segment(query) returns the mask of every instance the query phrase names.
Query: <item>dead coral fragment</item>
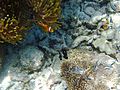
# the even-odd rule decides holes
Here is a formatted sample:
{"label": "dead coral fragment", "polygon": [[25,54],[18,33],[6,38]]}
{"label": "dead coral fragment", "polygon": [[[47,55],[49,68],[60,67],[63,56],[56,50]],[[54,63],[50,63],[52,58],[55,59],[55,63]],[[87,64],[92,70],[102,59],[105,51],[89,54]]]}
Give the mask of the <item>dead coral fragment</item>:
{"label": "dead coral fragment", "polygon": [[25,27],[19,25],[18,19],[17,21],[15,18],[15,17],[10,18],[8,17],[3,18],[5,19],[0,19],[0,41],[1,43],[6,42],[14,44],[19,41],[23,39],[23,35],[25,28]]}
{"label": "dead coral fragment", "polygon": [[40,26],[40,28],[41,26],[43,30],[47,32],[52,32],[60,27],[60,22],[59,24],[58,20],[60,17],[61,12],[61,8],[60,6],[61,0],[29,0],[28,4],[29,4],[30,7],[32,7],[34,12],[35,12],[35,16],[34,18],[36,22],[36,24]]}

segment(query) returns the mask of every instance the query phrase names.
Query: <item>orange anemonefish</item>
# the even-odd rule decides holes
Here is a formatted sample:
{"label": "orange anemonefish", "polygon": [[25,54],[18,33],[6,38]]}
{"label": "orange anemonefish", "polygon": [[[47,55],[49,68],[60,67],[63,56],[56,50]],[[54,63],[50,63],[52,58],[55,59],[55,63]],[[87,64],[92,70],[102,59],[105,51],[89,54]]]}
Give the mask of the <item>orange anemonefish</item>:
{"label": "orange anemonefish", "polygon": [[45,24],[41,22],[37,22],[38,25],[46,32],[54,32],[54,30],[52,28]]}

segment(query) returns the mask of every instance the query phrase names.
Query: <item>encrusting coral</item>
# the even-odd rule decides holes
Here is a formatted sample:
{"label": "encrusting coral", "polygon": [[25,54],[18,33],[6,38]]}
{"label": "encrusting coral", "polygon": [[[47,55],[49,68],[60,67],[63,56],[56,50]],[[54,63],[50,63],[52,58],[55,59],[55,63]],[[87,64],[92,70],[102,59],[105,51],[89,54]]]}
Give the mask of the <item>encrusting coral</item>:
{"label": "encrusting coral", "polygon": [[35,12],[34,18],[33,18],[37,25],[41,27],[44,31],[49,32],[53,32],[61,26],[60,22],[57,20],[60,18],[61,10],[60,3],[61,5],[61,0],[28,0],[28,5],[33,8],[34,14]]}

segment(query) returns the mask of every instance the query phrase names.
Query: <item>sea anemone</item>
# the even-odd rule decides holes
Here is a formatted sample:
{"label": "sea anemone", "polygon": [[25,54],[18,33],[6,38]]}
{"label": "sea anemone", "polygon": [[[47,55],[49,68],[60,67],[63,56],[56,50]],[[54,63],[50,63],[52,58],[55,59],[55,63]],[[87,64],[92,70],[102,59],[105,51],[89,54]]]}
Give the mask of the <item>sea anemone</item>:
{"label": "sea anemone", "polygon": [[58,20],[60,17],[61,10],[60,5],[61,0],[1,0],[0,3],[0,43],[4,43],[5,42],[13,44],[15,44],[19,41],[22,40],[25,34],[26,28],[27,30],[30,26],[32,22],[33,22],[41,27],[44,31],[49,32],[53,32],[53,31],[58,29],[60,26],[61,25]]}
{"label": "sea anemone", "polygon": [[53,31],[58,29],[60,26],[61,25],[59,21],[58,21],[60,17],[61,11],[61,6],[60,8],[61,0],[29,0],[28,2],[28,6],[32,7],[34,12],[34,19],[35,23],[41,27],[44,31],[49,32],[53,32]]}
{"label": "sea anemone", "polygon": [[22,0],[21,1],[11,0],[1,0],[0,3],[0,43],[4,43],[5,42],[13,44],[15,44],[19,41],[23,39],[25,33],[25,29],[26,30],[28,26],[28,22],[27,21],[28,17],[26,16],[28,16],[25,11],[26,11],[29,9],[27,8],[26,7],[24,11],[24,8],[21,7],[26,5],[24,5]]}
{"label": "sea anemone", "polygon": [[25,29],[25,27],[19,25],[19,21],[15,19],[15,17],[10,18],[8,17],[3,18],[5,19],[0,19],[0,41],[1,43],[6,42],[13,44],[14,44],[19,41],[23,39],[23,34],[25,33],[23,33]]}

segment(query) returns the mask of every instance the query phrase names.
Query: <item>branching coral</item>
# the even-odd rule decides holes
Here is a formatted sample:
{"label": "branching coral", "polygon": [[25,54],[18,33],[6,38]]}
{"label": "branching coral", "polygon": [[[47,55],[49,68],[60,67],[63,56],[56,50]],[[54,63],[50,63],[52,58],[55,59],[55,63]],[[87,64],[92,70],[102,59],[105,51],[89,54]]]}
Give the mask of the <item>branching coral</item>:
{"label": "branching coral", "polygon": [[33,8],[34,14],[35,12],[34,19],[36,22],[36,24],[40,26],[40,28],[41,26],[43,30],[47,32],[52,32],[60,27],[60,22],[59,24],[58,20],[60,16],[61,11],[60,4],[61,0],[29,0],[28,5]]}

